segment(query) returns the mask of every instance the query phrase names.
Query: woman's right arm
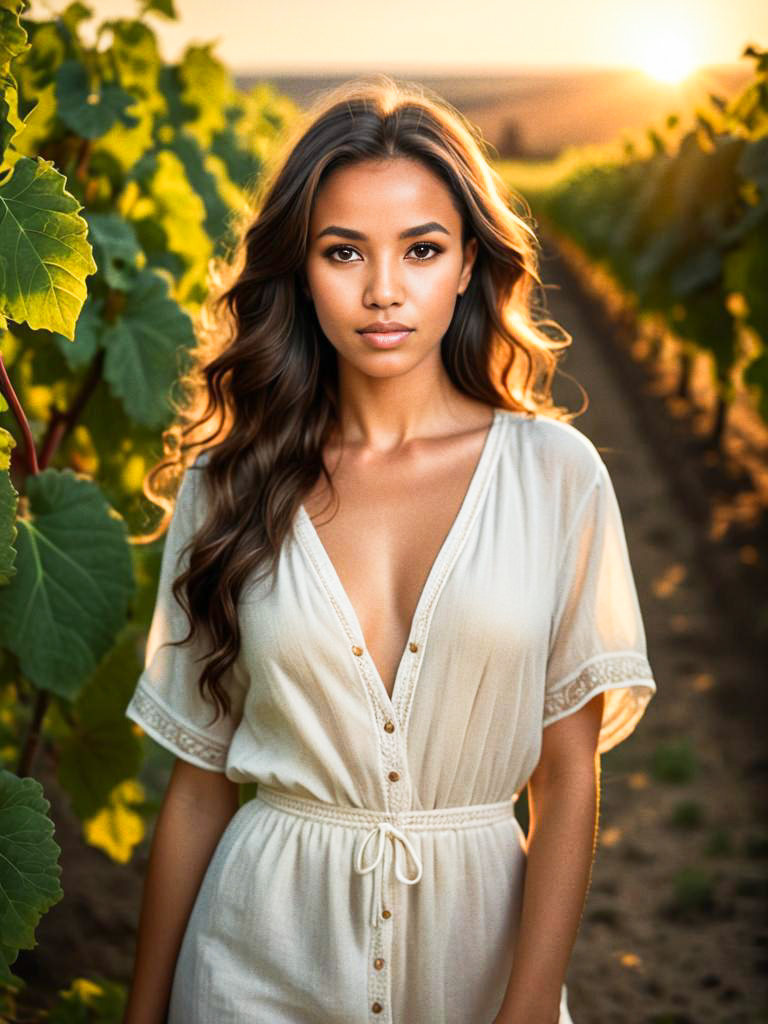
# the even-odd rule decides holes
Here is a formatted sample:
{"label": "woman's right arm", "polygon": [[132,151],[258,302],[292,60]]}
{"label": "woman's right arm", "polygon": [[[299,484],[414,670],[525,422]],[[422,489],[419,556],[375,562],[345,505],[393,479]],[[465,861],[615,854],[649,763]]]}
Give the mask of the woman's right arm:
{"label": "woman's right arm", "polygon": [[165,1024],[175,966],[185,929],[204,874],[224,830],[239,806],[238,786],[223,774],[198,767],[177,757],[156,822],[143,890],[133,974],[123,1024]]}

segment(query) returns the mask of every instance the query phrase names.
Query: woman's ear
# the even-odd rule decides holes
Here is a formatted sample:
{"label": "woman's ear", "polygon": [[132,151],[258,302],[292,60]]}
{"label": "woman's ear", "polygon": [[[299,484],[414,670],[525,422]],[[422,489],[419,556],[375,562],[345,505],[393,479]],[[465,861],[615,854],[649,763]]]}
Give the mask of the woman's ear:
{"label": "woman's ear", "polygon": [[474,264],[477,256],[478,248],[478,244],[477,240],[474,236],[467,241],[464,250],[464,258],[461,276],[460,275],[458,296],[462,296],[470,281]]}

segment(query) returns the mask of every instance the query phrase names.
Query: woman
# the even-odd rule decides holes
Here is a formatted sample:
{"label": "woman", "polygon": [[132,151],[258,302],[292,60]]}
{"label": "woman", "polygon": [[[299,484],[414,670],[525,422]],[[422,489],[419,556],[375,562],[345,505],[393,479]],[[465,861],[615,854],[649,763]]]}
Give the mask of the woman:
{"label": "woman", "polygon": [[[126,714],[177,757],[153,836],[126,1024],[240,1024],[347,1024],[363,1020],[418,1024],[565,1024],[570,1021],[564,980],[591,872],[599,792],[599,756],[631,733],[655,690],[620,514],[607,469],[594,446],[551,401],[551,380],[563,346],[533,321],[536,239],[484,155],[479,138],[455,110],[422,88],[379,76],[346,84],[319,99],[270,171],[218,306],[230,317],[212,317],[198,356],[200,385],[180,412],[185,440],[159,467],[185,467],[167,538],[145,664]],[[514,802],[527,784],[531,820],[527,838],[514,815]],[[256,797],[238,807],[238,785],[257,781]]]}

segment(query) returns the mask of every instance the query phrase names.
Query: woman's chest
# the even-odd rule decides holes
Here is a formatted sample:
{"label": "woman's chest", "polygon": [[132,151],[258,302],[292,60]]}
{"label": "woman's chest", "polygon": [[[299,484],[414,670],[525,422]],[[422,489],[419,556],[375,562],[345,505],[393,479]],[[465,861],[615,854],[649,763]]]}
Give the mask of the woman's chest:
{"label": "woman's chest", "polygon": [[[419,593],[411,600],[412,616],[406,623],[384,584],[371,578],[367,600],[359,602],[360,615],[306,515],[300,515],[281,552],[274,587],[263,581],[251,589],[240,603],[239,614],[242,637],[241,655],[254,678],[328,681],[348,688],[366,663],[374,676],[381,667],[370,649],[371,636],[382,636],[375,628],[377,594],[397,633],[393,646],[391,688],[380,670],[378,683],[389,699],[417,662],[419,676],[432,670],[465,678],[489,668],[509,675],[515,664],[524,665],[533,652],[547,651],[556,587],[556,555],[545,517],[535,516],[522,506],[516,508],[507,495],[501,505],[492,497],[475,516],[457,517],[458,533],[452,527],[429,566],[423,560],[416,569],[423,578]],[[361,555],[367,559],[365,538],[359,538]],[[377,558],[370,561],[374,578]]]}

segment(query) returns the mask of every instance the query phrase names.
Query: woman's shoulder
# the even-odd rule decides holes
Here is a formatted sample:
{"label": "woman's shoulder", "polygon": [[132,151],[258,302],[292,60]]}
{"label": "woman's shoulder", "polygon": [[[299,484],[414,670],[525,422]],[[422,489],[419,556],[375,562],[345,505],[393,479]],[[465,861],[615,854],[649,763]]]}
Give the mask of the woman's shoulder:
{"label": "woman's shoulder", "polygon": [[525,454],[529,457],[522,460],[527,466],[540,472],[548,479],[562,483],[566,480],[580,489],[588,487],[606,468],[601,455],[592,440],[570,422],[539,413],[529,416],[524,413],[503,409],[499,412],[506,419],[510,438],[509,450],[516,452],[519,460]]}

